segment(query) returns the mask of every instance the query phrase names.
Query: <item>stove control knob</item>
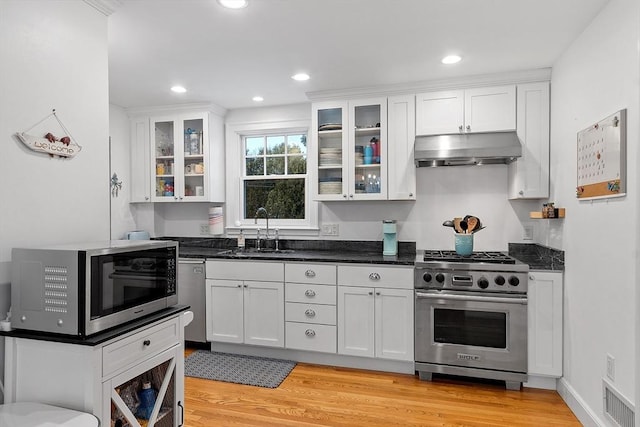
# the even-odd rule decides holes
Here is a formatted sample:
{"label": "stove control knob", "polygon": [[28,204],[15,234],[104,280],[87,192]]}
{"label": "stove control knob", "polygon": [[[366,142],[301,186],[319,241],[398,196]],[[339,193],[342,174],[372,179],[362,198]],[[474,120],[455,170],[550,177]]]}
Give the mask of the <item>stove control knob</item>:
{"label": "stove control knob", "polygon": [[445,279],[444,275],[442,273],[438,273],[436,276],[436,281],[440,283],[443,283]]}
{"label": "stove control knob", "polygon": [[505,278],[503,276],[499,275],[495,278],[494,283],[500,286],[503,286],[505,283]]}
{"label": "stove control knob", "polygon": [[511,276],[508,281],[511,286],[518,286],[520,282],[520,280],[515,276]]}
{"label": "stove control knob", "polygon": [[483,277],[478,280],[478,286],[482,289],[486,289],[489,285],[489,281],[485,278]]}
{"label": "stove control knob", "polygon": [[432,275],[430,273],[426,273],[422,275],[424,282],[431,282],[432,278]]}

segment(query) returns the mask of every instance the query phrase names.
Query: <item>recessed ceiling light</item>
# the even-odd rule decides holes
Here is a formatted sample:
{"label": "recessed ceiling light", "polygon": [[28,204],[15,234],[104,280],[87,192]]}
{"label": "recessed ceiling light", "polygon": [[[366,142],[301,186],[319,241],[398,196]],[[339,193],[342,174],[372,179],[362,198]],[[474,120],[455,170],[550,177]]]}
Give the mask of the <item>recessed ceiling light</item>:
{"label": "recessed ceiling light", "polygon": [[173,86],[172,88],[171,86],[171,91],[175,92],[176,93],[185,93],[186,91],[186,89],[184,87],[180,86]]}
{"label": "recessed ceiling light", "polygon": [[255,96],[251,99],[256,102],[260,102],[264,101],[264,98],[260,96]]}
{"label": "recessed ceiling light", "polygon": [[240,9],[245,7],[249,4],[247,0],[218,0],[219,3],[224,7],[232,9]]}
{"label": "recessed ceiling light", "polygon": [[441,62],[444,64],[453,64],[457,63],[461,61],[461,57],[456,55],[450,55],[445,57],[444,57]]}
{"label": "recessed ceiling light", "polygon": [[304,73],[300,73],[293,75],[291,78],[297,81],[305,81],[310,79],[310,77],[308,74]]}

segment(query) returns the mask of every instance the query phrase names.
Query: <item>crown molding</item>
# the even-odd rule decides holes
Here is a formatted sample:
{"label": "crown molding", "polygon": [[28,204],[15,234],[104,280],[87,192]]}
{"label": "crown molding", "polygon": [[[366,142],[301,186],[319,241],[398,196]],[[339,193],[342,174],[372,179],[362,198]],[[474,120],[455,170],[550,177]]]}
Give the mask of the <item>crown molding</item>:
{"label": "crown molding", "polygon": [[401,84],[371,86],[337,90],[315,91],[305,93],[310,101],[339,100],[367,97],[403,95],[439,90],[448,90],[500,85],[511,84],[519,84],[551,80],[551,68],[541,68],[543,69],[525,70],[521,71],[479,75],[405,83]]}
{"label": "crown molding", "polygon": [[108,16],[115,12],[117,8],[123,5],[124,0],[84,0],[84,2],[90,5],[102,13],[106,16]]}
{"label": "crown molding", "polygon": [[186,112],[209,111],[221,117],[225,116],[228,111],[224,108],[212,103],[189,103],[187,104],[164,105],[160,106],[134,107],[124,109],[129,116],[149,115],[169,113]]}

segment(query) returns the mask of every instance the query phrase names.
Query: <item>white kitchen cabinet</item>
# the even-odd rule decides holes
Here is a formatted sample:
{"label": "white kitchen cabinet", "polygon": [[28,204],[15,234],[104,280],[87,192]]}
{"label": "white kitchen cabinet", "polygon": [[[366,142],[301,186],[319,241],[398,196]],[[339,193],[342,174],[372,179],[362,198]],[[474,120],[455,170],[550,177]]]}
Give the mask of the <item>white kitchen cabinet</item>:
{"label": "white kitchen cabinet", "polygon": [[208,158],[208,127],[209,121],[207,113],[195,113],[175,116],[157,117],[152,117],[150,123],[151,154],[152,162],[152,201],[158,202],[175,201],[208,201],[208,175],[209,171]]}
{"label": "white kitchen cabinet", "polygon": [[337,266],[328,264],[290,263],[285,263],[285,292],[286,348],[331,353],[336,353],[337,334],[336,323],[336,288]]}
{"label": "white kitchen cabinet", "polygon": [[137,395],[144,381],[150,381],[152,388],[157,392],[156,403],[146,426],[180,426],[184,424],[184,376],[183,317],[180,313],[95,345],[75,344],[24,338],[6,337],[5,360],[5,402],[36,401],[64,407],[94,414],[100,421],[100,425],[113,425],[117,419],[128,420],[130,426],[139,426],[144,423],[134,416]]}
{"label": "white kitchen cabinet", "polygon": [[427,92],[416,95],[416,135],[430,135],[508,131],[516,130],[516,85],[506,85],[506,86],[486,87],[448,91]]}
{"label": "white kitchen cabinet", "polygon": [[284,268],[282,263],[251,262],[252,269],[247,269],[247,263],[242,261],[223,261],[207,260],[206,297],[206,332],[207,340],[217,342],[240,343],[276,347],[284,347],[285,330],[284,323]]}
{"label": "white kitchen cabinet", "polygon": [[413,269],[394,266],[370,265],[338,266],[338,354],[409,361],[414,359],[414,310]]}
{"label": "white kitchen cabinet", "polygon": [[518,85],[517,90],[517,134],[522,144],[522,156],[509,165],[509,199],[532,199],[549,197],[549,146],[550,130],[549,126],[550,114],[550,91],[548,82],[533,83]]}
{"label": "white kitchen cabinet", "polygon": [[131,181],[130,190],[131,188],[130,198],[131,202],[151,202],[151,175],[150,166],[151,162],[150,157],[150,143],[149,130],[150,122],[148,117],[138,117],[132,119],[130,124],[131,132],[131,146],[130,173]]}
{"label": "white kitchen cabinet", "polygon": [[563,278],[562,272],[551,272],[533,271],[529,273],[528,292],[528,374],[532,376],[561,377],[563,372],[562,366],[563,350]]}
{"label": "white kitchen cabinet", "polygon": [[324,102],[314,104],[312,110],[312,136],[315,149],[312,173],[316,175],[315,184],[315,200],[387,200],[387,98],[375,98],[345,102]]}
{"label": "white kitchen cabinet", "polygon": [[388,179],[388,200],[416,200],[416,168],[414,162],[415,122],[415,95],[401,95],[387,98],[388,118],[388,145],[387,149],[388,161],[387,175]]}

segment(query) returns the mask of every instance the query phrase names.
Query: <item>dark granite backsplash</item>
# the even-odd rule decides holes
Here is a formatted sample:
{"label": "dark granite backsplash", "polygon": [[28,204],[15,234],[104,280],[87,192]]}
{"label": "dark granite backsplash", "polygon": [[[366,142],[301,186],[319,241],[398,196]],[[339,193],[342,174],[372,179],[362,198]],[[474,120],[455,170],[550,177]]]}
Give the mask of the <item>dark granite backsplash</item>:
{"label": "dark granite backsplash", "polygon": [[[292,249],[290,250],[349,252],[365,252],[382,253],[383,247],[383,241],[360,241],[338,240],[295,240],[279,239],[279,249],[283,250]],[[236,238],[204,238],[182,237],[170,237],[166,236],[156,239],[173,240],[178,241],[181,246],[192,247],[222,249],[229,249],[238,247]],[[398,255],[415,255],[416,251],[416,242],[404,242],[400,241],[398,244]],[[275,242],[274,240],[263,241],[263,247],[274,248]],[[255,239],[246,239],[244,244],[248,247],[255,247]]]}
{"label": "dark granite backsplash", "polygon": [[530,270],[564,270],[564,251],[536,244],[520,243],[509,243],[508,248],[508,254],[513,257],[529,265]]}

